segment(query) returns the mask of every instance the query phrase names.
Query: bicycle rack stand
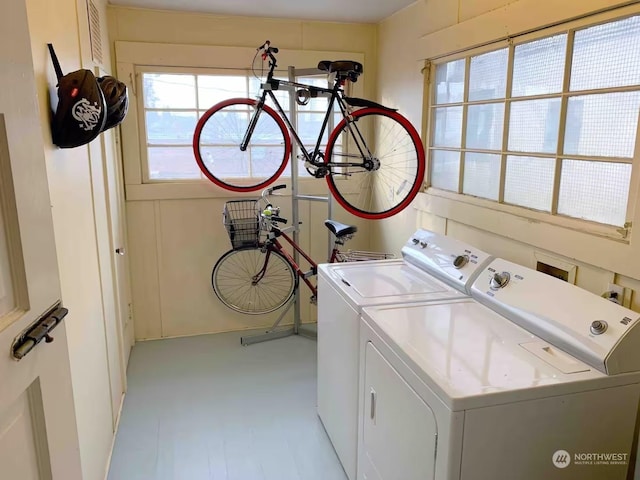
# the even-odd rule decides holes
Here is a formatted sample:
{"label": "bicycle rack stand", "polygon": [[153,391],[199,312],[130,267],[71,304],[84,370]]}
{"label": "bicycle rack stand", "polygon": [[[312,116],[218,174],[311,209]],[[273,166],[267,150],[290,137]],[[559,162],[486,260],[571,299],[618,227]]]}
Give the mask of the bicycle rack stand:
{"label": "bicycle rack stand", "polygon": [[[252,344],[293,335],[299,335],[313,339],[317,338],[316,330],[302,324],[300,313],[300,288],[297,288],[293,299],[289,302],[270,329],[263,334],[254,335],[241,337],[241,344],[246,346]],[[328,204],[328,214],[327,218],[331,219],[333,212],[333,200],[330,194],[323,196],[302,195],[299,193],[298,178],[299,168],[298,147],[294,141],[291,156],[292,221],[292,225],[299,226],[299,200],[307,201],[324,202]],[[289,65],[288,70],[289,81],[294,82],[298,76],[326,75],[326,72],[316,68],[298,69]],[[292,327],[286,329],[276,330],[279,324],[293,305],[294,309],[294,323]],[[289,89],[290,112],[297,112],[296,98],[294,89]],[[297,115],[291,115],[290,119],[293,127],[297,130]],[[293,241],[299,244],[299,232],[296,228],[293,233]],[[328,259],[331,254],[331,233],[328,232]],[[329,133],[333,128],[333,117],[330,117],[328,127]],[[299,254],[293,251],[294,260],[299,264]]]}

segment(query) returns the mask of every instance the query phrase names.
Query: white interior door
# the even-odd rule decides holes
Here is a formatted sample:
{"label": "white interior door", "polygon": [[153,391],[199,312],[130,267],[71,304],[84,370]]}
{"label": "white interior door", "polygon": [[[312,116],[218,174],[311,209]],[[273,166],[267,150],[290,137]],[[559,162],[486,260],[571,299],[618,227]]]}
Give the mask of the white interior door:
{"label": "white interior door", "polygon": [[60,301],[60,289],[41,130],[37,103],[26,8],[23,1],[4,2],[0,22],[0,56],[2,63],[0,70],[0,382],[0,474],[1,478],[81,480],[80,460],[65,327],[63,321],[51,332],[53,343],[40,342],[18,362],[12,355],[15,339]]}
{"label": "white interior door", "polygon": [[119,136],[114,128],[102,134],[104,152],[103,156],[105,177],[107,186],[108,197],[111,247],[114,253],[113,264],[116,296],[118,301],[119,311],[118,313],[123,342],[123,369],[128,363],[129,355],[134,342],[133,322],[131,316],[131,299],[128,272],[128,263],[126,239],[126,222],[125,217],[122,164],[117,149]]}

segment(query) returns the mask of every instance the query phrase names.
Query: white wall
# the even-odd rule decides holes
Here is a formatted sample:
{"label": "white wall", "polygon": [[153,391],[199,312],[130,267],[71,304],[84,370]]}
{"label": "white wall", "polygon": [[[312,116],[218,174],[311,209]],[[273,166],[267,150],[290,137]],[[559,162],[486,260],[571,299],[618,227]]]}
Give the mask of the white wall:
{"label": "white wall", "polygon": [[[220,303],[211,288],[211,272],[216,260],[231,247],[221,221],[221,214],[225,200],[235,197],[208,183],[197,185],[155,185],[142,183],[138,161],[140,153],[134,114],[123,124],[123,139],[133,303],[136,339],[146,339],[217,332],[270,326],[279,313],[252,317],[235,313]],[[132,65],[171,65],[168,59],[180,48],[193,57],[176,59],[189,66],[230,67],[229,59],[222,55],[192,54],[197,48],[175,46],[248,47],[241,58],[232,58],[239,68],[249,68],[255,47],[269,38],[280,50],[281,66],[287,66],[287,55],[296,50],[296,59],[315,51],[356,52],[362,56],[366,71],[357,84],[361,95],[372,99],[375,95],[376,61],[376,25],[347,24],[207,15],[109,7],[109,27],[111,41],[118,42],[116,57],[119,75],[123,77],[134,76]],[[316,203],[300,202],[301,244],[316,260],[326,260],[327,232],[322,222],[326,217],[326,206]],[[356,239],[348,246],[352,248],[369,248],[368,223],[339,211],[333,216],[342,222],[358,224],[360,230]],[[303,286],[301,290],[303,322],[315,321],[315,308],[309,305],[310,292]],[[326,181],[310,179],[300,186],[303,193],[327,194]],[[280,202],[285,217],[291,218],[290,198],[284,197]],[[134,53],[123,47],[123,42],[135,42]],[[301,68],[315,67],[320,57],[312,64],[294,65]],[[169,44],[175,48],[154,47],[155,44]]]}
{"label": "white wall", "polygon": [[[397,108],[417,125],[422,125],[424,98],[424,78],[421,72],[425,59],[540,27],[628,2],[601,0],[553,2],[526,0],[513,1],[499,0],[420,0],[379,24],[379,68],[377,93],[380,100]],[[421,193],[414,203],[414,209],[376,225],[377,248],[397,249],[419,225],[459,238],[504,258],[535,268],[536,252],[552,256],[578,266],[576,284],[599,295],[606,290],[608,282],[613,281],[634,289],[637,293],[632,304],[633,309],[640,310],[640,263],[631,260],[638,248],[638,240],[631,246],[566,229],[529,221],[525,218],[444,200],[429,193]],[[620,271],[611,266],[619,265]],[[618,274],[624,268],[625,275]]]}
{"label": "white wall", "polygon": [[[104,476],[114,432],[113,425],[103,303],[98,254],[89,147],[85,146],[69,149],[59,149],[52,144],[49,125],[50,119],[49,95],[57,83],[46,44],[53,43],[64,72],[93,67],[82,60],[88,49],[87,27],[81,23],[87,18],[86,3],[82,0],[26,0],[31,36],[33,60],[51,200],[63,303],[70,311],[65,320],[68,335],[69,351],[83,476],[84,480],[101,480]],[[105,0],[95,2],[105,13]]]}

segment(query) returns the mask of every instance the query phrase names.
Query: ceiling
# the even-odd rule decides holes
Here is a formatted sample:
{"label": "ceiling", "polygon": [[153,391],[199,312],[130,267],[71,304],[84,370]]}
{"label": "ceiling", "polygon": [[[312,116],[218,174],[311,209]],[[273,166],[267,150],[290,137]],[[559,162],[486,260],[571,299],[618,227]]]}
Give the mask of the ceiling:
{"label": "ceiling", "polygon": [[281,18],[291,18],[309,20],[366,23],[376,23],[407,6],[415,2],[415,0],[269,0],[118,0],[108,0],[113,5],[157,9],[229,15]]}

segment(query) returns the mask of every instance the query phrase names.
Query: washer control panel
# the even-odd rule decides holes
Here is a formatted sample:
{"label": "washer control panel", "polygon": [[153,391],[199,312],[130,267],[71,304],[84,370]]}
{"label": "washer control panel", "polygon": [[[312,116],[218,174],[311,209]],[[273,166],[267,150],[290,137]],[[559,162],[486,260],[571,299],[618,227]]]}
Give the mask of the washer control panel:
{"label": "washer control panel", "polygon": [[473,284],[471,290],[472,297],[548,342],[605,373],[613,374],[640,370],[640,327],[635,328],[640,321],[640,314],[609,301],[595,294],[556,278],[502,259],[494,259],[480,274]]}
{"label": "washer control panel", "polygon": [[477,275],[493,257],[487,253],[452,237],[442,235],[423,229],[419,229],[408,240],[402,250],[403,259],[463,292],[469,293],[470,287]]}

